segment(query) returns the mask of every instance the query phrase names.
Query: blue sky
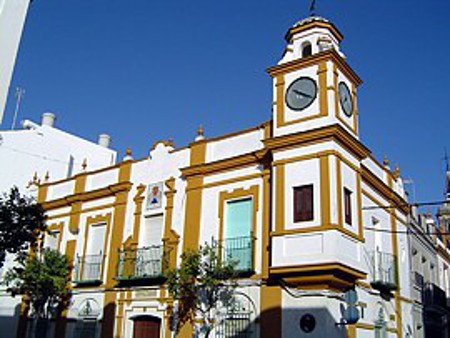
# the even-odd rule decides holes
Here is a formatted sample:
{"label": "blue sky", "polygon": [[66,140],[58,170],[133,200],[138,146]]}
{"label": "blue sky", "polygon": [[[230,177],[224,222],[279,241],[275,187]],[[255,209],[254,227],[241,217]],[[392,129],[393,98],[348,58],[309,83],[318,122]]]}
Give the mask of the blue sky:
{"label": "blue sky", "polygon": [[[135,159],[145,156],[155,140],[173,137],[177,146],[185,145],[193,139],[198,124],[204,124],[207,136],[214,136],[256,125],[271,118],[271,80],[264,70],[278,61],[285,44],[283,37],[290,25],[308,15],[308,1],[280,0],[181,1],[118,0],[64,1],[35,0],[30,10],[11,88],[19,85],[27,89],[20,117],[38,121],[42,112],[49,110],[58,114],[57,126],[92,140],[101,132],[111,133],[114,147],[123,154],[126,147],[131,145]],[[444,146],[450,148],[449,130],[450,74],[449,64],[450,0],[317,1],[317,13],[332,20],[346,37],[342,46],[350,64],[364,81],[359,91],[361,138],[379,159],[386,153],[393,164],[399,163],[403,176],[414,179],[417,201],[442,199],[444,177],[443,170]],[[14,101],[11,94],[3,127],[10,126]]]}

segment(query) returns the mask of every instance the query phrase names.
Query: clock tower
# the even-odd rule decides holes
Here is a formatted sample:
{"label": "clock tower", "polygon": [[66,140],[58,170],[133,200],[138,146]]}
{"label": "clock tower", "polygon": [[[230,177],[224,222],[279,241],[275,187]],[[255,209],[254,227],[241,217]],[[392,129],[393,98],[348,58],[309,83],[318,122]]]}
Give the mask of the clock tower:
{"label": "clock tower", "polygon": [[326,19],[316,16],[311,16],[298,22],[289,29],[285,37],[287,44],[282,57],[278,64],[267,70],[273,79],[274,97],[274,137],[310,130],[335,124],[340,125],[356,138],[358,137],[357,87],[363,82],[346,62],[346,58],[339,47],[344,37],[332,22]]}

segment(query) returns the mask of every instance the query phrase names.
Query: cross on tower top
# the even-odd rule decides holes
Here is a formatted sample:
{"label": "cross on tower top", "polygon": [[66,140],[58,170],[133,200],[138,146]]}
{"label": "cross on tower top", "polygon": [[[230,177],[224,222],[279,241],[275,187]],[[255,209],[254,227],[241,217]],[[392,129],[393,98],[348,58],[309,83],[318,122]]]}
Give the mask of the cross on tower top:
{"label": "cross on tower top", "polygon": [[309,7],[310,14],[311,16],[315,16],[316,4],[316,0],[311,0],[310,3],[310,9]]}

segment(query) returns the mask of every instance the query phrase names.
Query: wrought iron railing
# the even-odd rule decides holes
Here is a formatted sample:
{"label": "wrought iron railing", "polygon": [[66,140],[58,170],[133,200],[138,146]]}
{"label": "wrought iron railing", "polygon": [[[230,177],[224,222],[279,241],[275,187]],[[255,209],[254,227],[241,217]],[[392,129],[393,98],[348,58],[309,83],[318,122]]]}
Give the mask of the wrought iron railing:
{"label": "wrought iron railing", "polygon": [[74,268],[73,283],[94,283],[103,281],[101,276],[104,257],[100,252],[100,254],[94,255],[77,256],[75,260]]}
{"label": "wrought iron railing", "polygon": [[422,305],[427,308],[428,307],[434,307],[434,308],[438,307],[443,309],[447,309],[447,300],[445,291],[436,285],[432,283],[426,283],[423,288],[422,295]]}
{"label": "wrought iron railing", "polygon": [[236,265],[235,270],[240,273],[251,272],[254,270],[254,236],[241,236],[243,237],[228,238],[221,240],[216,243],[219,249],[219,254],[221,258],[226,261],[234,261]]}
{"label": "wrought iron railing", "polygon": [[164,249],[162,244],[157,246],[153,246],[141,248],[119,250],[119,258],[117,274],[117,279],[122,280],[144,279],[161,278],[163,273],[164,253]]}
{"label": "wrought iron railing", "polygon": [[395,256],[391,254],[383,252],[377,251],[371,252],[371,260],[372,264],[371,273],[371,283],[374,288],[380,290],[384,291],[388,291],[397,289],[397,268]]}

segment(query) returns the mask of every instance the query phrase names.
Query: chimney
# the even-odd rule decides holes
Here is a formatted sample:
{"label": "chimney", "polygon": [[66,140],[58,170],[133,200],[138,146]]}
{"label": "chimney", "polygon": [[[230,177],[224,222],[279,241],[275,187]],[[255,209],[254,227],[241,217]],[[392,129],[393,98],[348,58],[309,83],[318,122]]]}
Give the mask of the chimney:
{"label": "chimney", "polygon": [[107,134],[100,134],[98,138],[98,144],[103,147],[108,148],[109,148],[111,140],[111,137]]}
{"label": "chimney", "polygon": [[52,127],[54,126],[54,122],[56,119],[56,115],[50,112],[47,112],[42,114],[42,118],[41,125],[43,126],[47,126]]}

